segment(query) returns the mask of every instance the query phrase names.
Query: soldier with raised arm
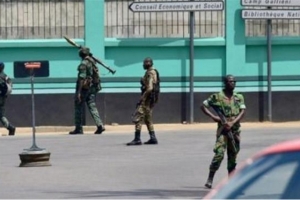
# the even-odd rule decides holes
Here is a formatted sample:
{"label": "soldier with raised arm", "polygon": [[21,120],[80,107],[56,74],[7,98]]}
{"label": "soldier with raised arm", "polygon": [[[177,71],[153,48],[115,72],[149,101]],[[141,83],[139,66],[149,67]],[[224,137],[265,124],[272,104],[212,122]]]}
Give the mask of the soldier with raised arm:
{"label": "soldier with raised arm", "polygon": [[[79,55],[82,60],[78,68],[78,73],[76,85],[75,98],[74,102],[75,114],[75,129],[68,133],[72,135],[77,134],[83,134],[82,122],[83,108],[84,104],[86,103],[89,111],[97,127],[95,134],[101,134],[105,129],[96,106],[95,100],[97,93],[101,90],[100,79],[97,75],[98,71],[94,70],[96,64],[94,60],[90,56],[90,48],[82,47],[79,51]],[[99,80],[94,80],[98,78]]]}

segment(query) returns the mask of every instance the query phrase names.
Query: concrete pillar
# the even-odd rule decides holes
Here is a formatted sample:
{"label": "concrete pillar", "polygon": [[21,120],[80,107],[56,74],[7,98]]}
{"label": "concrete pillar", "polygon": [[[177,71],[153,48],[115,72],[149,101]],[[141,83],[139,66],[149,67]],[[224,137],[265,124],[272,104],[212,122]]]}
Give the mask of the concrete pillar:
{"label": "concrete pillar", "polygon": [[226,29],[225,27],[226,33],[226,67],[225,74],[231,74],[237,76],[243,75],[243,69],[246,61],[245,28],[245,22],[241,16],[241,10],[242,6],[240,5],[240,1],[236,0],[225,0],[226,18]]}
{"label": "concrete pillar", "polygon": [[94,56],[100,59],[103,59],[105,54],[104,53],[105,49],[104,42],[105,35],[104,34],[104,12],[105,14],[104,9],[105,9],[104,4],[104,0],[85,0],[85,38],[84,36],[85,42],[85,46],[89,47],[91,50]]}

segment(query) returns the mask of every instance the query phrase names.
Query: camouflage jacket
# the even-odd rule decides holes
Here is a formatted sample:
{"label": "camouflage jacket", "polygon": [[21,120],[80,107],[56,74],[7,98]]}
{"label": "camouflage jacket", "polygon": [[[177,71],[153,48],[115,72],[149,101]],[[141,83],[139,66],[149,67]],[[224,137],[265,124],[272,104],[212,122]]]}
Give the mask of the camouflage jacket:
{"label": "camouflage jacket", "polygon": [[[0,97],[1,99],[6,98],[7,98],[7,92],[8,94],[10,94],[12,87],[12,83],[11,79],[7,76],[7,74],[2,71],[1,73],[0,71]],[[10,92],[8,93],[8,89]],[[4,95],[5,93],[6,95]]]}
{"label": "camouflage jacket", "polygon": [[[213,94],[207,99],[202,103],[208,108],[213,105],[216,106],[220,107],[221,109],[228,121],[232,121],[235,117],[237,117],[242,109],[246,109],[246,108],[243,95],[239,93],[234,92],[233,97],[229,100],[225,95],[223,89],[221,92]],[[240,122],[238,122],[232,127],[232,131],[238,131],[240,127]],[[218,122],[218,128],[222,126],[222,124]]]}
{"label": "camouflage jacket", "polygon": [[[77,78],[76,90],[77,90],[79,81],[83,79],[85,80],[88,79],[92,79],[93,69],[93,65],[97,64],[89,57],[86,57],[86,58],[82,60],[77,69],[78,73]],[[90,88],[89,89],[90,92],[96,92],[98,91],[96,87],[96,86],[91,84]]]}
{"label": "camouflage jacket", "polygon": [[[149,90],[153,90],[154,86],[157,82],[157,75],[155,69],[152,67],[150,67],[145,73],[145,75],[143,76],[141,80],[142,88],[142,94],[143,92],[144,91]],[[150,100],[150,94],[145,101]]]}

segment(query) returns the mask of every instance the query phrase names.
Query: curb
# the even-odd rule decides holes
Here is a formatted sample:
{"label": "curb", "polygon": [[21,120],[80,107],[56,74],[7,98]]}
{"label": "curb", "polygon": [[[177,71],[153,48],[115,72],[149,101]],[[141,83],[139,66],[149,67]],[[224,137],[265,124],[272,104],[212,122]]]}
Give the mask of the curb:
{"label": "curb", "polygon": [[[217,127],[217,123],[196,123],[192,124],[154,124],[155,131],[161,131],[184,130],[188,130],[207,129],[211,130],[211,129],[215,130]],[[247,129],[264,128],[268,129],[273,128],[300,128],[300,122],[282,122],[278,123],[270,122],[258,122],[253,123],[249,122],[241,123],[242,129]],[[59,134],[68,134],[68,132],[74,129],[74,126],[35,126],[36,133]],[[105,125],[105,133],[134,133],[134,124],[130,125]],[[16,127],[16,135],[27,135],[33,133],[32,127]],[[96,130],[96,126],[83,126],[84,132],[92,133]],[[0,128],[0,132],[4,136],[7,132],[7,130],[3,128]],[[147,129],[143,128],[145,131]]]}

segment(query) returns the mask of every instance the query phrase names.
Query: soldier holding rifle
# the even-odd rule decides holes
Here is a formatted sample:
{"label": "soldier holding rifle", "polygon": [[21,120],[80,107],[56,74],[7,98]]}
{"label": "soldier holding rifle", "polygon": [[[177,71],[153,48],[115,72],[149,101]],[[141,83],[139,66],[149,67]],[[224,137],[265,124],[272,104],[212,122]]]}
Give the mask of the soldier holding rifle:
{"label": "soldier holding rifle", "polygon": [[[234,91],[236,83],[235,79],[232,75],[228,75],[224,78],[224,82],[225,88],[221,92],[213,94],[206,100],[203,103],[201,107],[202,111],[216,122],[218,123],[217,136],[215,145],[213,150],[215,154],[210,165],[209,177],[205,185],[207,188],[211,188],[213,180],[215,173],[219,168],[224,157],[224,154],[227,148],[227,169],[229,174],[235,169],[236,165],[236,160],[240,147],[240,121],[244,114],[246,108],[243,95],[235,92]],[[217,112],[218,116],[214,115],[209,109],[211,107]]]}

